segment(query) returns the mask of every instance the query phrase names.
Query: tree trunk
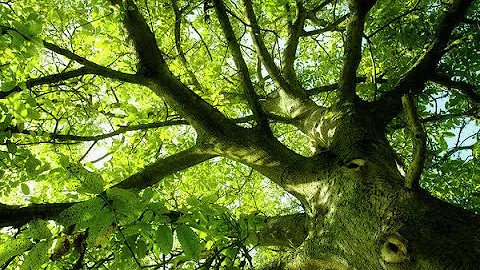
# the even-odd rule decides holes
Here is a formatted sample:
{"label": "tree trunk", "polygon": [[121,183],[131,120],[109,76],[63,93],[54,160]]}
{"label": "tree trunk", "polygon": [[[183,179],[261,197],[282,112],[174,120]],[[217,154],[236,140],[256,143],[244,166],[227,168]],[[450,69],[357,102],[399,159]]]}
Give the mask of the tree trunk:
{"label": "tree trunk", "polygon": [[[290,258],[274,266],[274,268],[297,269],[477,269],[480,264],[480,218],[474,214],[446,203],[419,190],[413,190],[406,188],[403,176],[398,171],[394,152],[385,139],[383,125],[377,122],[368,105],[357,102],[356,105],[345,105],[319,113],[311,110],[312,114],[316,114],[316,124],[303,124],[315,128],[321,127],[321,133],[302,130],[307,134],[330,134],[320,140],[310,139],[321,143],[315,148],[328,150],[315,154],[311,159],[312,163],[308,166],[303,166],[301,171],[288,167],[284,174],[285,188],[300,199],[304,205],[306,214],[308,235],[302,244]],[[312,122],[312,117],[302,117]]]}

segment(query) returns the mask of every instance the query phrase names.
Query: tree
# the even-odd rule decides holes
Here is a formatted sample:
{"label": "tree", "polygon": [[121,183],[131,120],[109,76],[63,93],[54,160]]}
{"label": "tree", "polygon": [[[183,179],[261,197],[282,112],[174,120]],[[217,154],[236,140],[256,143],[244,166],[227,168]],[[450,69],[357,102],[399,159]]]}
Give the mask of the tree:
{"label": "tree", "polygon": [[480,4],[471,0],[374,1],[370,0],[326,1],[228,1],[132,0],[46,1],[0,1],[1,51],[0,127],[1,185],[0,223],[1,227],[0,268],[41,269],[151,268],[158,269],[233,269],[252,268],[279,269],[476,269],[480,262],[480,185],[478,129],[480,94],[478,90],[480,66]]}

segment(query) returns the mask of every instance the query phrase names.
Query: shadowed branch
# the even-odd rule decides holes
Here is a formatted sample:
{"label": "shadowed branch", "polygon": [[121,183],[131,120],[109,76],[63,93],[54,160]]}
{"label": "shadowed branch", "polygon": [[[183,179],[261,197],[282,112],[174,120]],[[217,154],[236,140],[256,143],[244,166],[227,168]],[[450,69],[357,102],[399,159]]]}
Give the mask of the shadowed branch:
{"label": "shadowed branch", "polygon": [[441,75],[437,73],[436,73],[431,76],[430,80],[434,82],[444,86],[448,88],[452,88],[457,89],[463,94],[469,98],[473,101],[477,103],[480,103],[480,93],[477,93],[476,88],[478,88],[473,85],[465,82],[459,81],[454,81],[449,78],[446,76]]}
{"label": "shadowed branch", "polygon": [[402,109],[401,97],[406,93],[410,93],[414,95],[418,94],[423,88],[426,81],[434,74],[436,66],[445,52],[444,50],[447,46],[452,32],[457,23],[463,19],[468,8],[474,0],[457,0],[450,4],[443,17],[435,34],[435,38],[424,53],[409,70],[404,73],[391,91],[388,92],[375,103],[378,109],[379,121],[387,123],[396,116]]}
{"label": "shadowed branch", "polygon": [[349,3],[350,15],[347,27],[342,68],[341,70],[338,90],[340,99],[347,102],[353,102],[357,97],[355,92],[356,80],[356,72],[361,59],[362,49],[361,45],[362,41],[365,20],[368,12],[376,1],[364,0],[351,0]]}
{"label": "shadowed branch", "polygon": [[[77,69],[63,72],[61,73],[49,75],[43,77],[35,78],[28,80],[24,83],[27,89],[40,85],[51,84],[56,83],[73,78],[89,74],[94,74],[94,71],[86,67],[82,67]],[[6,92],[0,92],[0,99],[5,98],[11,94],[22,91],[22,87],[18,85],[10,90]]]}
{"label": "shadowed branch", "polygon": [[298,1],[296,3],[296,17],[293,22],[289,22],[288,27],[288,39],[283,54],[283,66],[282,71],[284,76],[286,80],[296,88],[301,88],[300,83],[298,82],[296,74],[294,68],[294,64],[296,57],[296,53],[298,46],[300,37],[302,33],[307,14],[302,2]]}
{"label": "shadowed branch", "polygon": [[226,39],[235,63],[235,65],[239,71],[240,77],[245,95],[260,128],[264,131],[272,134],[268,124],[268,121],[262,109],[257,95],[252,82],[250,79],[249,71],[244,59],[238,42],[227,14],[225,6],[221,0],[214,1],[218,19]]}

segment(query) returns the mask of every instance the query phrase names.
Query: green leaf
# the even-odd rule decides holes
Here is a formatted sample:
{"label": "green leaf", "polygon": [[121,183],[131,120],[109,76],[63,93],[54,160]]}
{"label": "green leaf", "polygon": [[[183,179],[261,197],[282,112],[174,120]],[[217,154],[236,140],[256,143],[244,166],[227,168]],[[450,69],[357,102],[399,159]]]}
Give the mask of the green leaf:
{"label": "green leaf", "polygon": [[[171,252],[173,245],[173,234],[171,229],[170,226],[166,225],[162,225],[160,226],[159,226],[156,232],[156,237],[155,241],[159,250],[157,251],[163,254],[167,254]],[[178,236],[178,231],[177,234]]]}
{"label": "green leaf", "polygon": [[25,163],[25,167],[26,171],[29,176],[34,176],[37,174],[37,170],[38,170],[41,164],[41,161],[33,157],[29,157]]}
{"label": "green leaf", "polygon": [[104,182],[102,176],[96,172],[92,172],[86,169],[80,164],[70,164],[67,168],[70,172],[82,185],[77,191],[81,193],[86,193],[97,194],[103,192]]}
{"label": "green leaf", "polygon": [[31,107],[35,107],[37,104],[37,103],[34,97],[33,97],[29,95],[26,99],[26,101]]}
{"label": "green leaf", "polygon": [[145,232],[151,231],[152,229],[151,225],[147,223],[143,222],[135,222],[137,223],[130,224],[126,226],[122,229],[122,232],[125,236],[138,235]]}
{"label": "green leaf", "polygon": [[7,140],[6,143],[7,148],[9,153],[14,154],[17,152],[17,145],[13,143],[9,140]]}
{"label": "green leaf", "polygon": [[103,179],[101,175],[95,172],[91,172],[87,170],[83,170],[82,173],[82,188],[79,188],[78,192],[82,192],[96,194],[103,192],[104,184],[104,183]]}
{"label": "green leaf", "polygon": [[448,149],[448,145],[445,139],[443,138],[445,137],[437,137],[437,139],[439,143],[440,147],[443,151],[447,151]]}
{"label": "green leaf", "polygon": [[477,141],[474,146],[472,150],[473,155],[476,159],[480,159],[480,141]]}
{"label": "green leaf", "polygon": [[17,83],[18,82],[12,81],[8,81],[6,82],[2,82],[0,86],[0,91],[6,92],[11,90],[16,87]]}
{"label": "green leaf", "polygon": [[148,210],[143,214],[142,221],[145,222],[152,222],[154,217],[154,212],[150,210]]}
{"label": "green leaf", "polygon": [[25,90],[27,90],[28,89],[26,83],[24,82],[20,82],[19,84],[18,82],[18,87],[20,87],[20,89]]}
{"label": "green leaf", "polygon": [[188,258],[192,259],[196,259],[199,257],[201,249],[200,239],[199,238],[196,234],[189,226],[185,225],[181,224],[183,225],[179,225],[176,229],[176,233],[178,240],[180,243],[184,251],[185,256]]}
{"label": "green leaf", "polygon": [[443,133],[444,136],[449,138],[457,136],[453,133],[448,131],[446,131],[444,132]]}
{"label": "green leaf", "polygon": [[31,36],[37,35],[41,33],[42,29],[42,24],[37,21],[29,21],[28,24],[27,28],[28,30],[28,34]]}
{"label": "green leaf", "polygon": [[16,31],[10,30],[7,31],[11,38],[12,44],[15,48],[20,49],[22,46],[25,40],[23,36]]}
{"label": "green leaf", "polygon": [[70,164],[69,157],[65,155],[61,154],[59,159],[59,163],[63,166],[62,167],[66,168],[70,166]]}
{"label": "green leaf", "polygon": [[15,256],[19,255],[29,249],[33,244],[29,239],[19,238],[15,239],[10,239],[0,245],[0,266],[5,264],[9,259]]}
{"label": "green leaf", "polygon": [[111,210],[107,208],[104,208],[96,214],[94,218],[90,219],[89,224],[89,228],[87,242],[89,246],[105,246],[108,239],[104,235],[109,232],[111,236],[111,226],[114,221],[113,216]]}
{"label": "green leaf", "polygon": [[129,190],[118,188],[111,188],[107,190],[107,195],[109,199],[113,201],[112,205],[118,218],[121,224],[125,224],[130,223],[139,218],[139,217],[144,210],[145,209],[145,205],[137,194]]}
{"label": "green leaf", "polygon": [[98,214],[100,214],[104,206],[104,201],[100,198],[96,197],[81,203],[76,204],[71,207],[60,213],[60,217],[59,221],[62,225],[67,226],[71,225],[76,224],[75,228],[78,230],[84,229],[89,227],[91,219],[95,219]]}
{"label": "green leaf", "polygon": [[44,220],[38,219],[37,219],[27,225],[27,228],[19,235],[24,238],[29,238],[37,240],[46,239],[52,236],[52,234],[49,228],[48,227],[48,222]]}
{"label": "green leaf", "polygon": [[28,185],[24,183],[21,183],[20,188],[21,186],[21,192],[26,195],[29,195],[30,193],[30,189]]}
{"label": "green leaf", "polygon": [[1,124],[0,122],[0,130],[3,130],[10,126],[11,123],[13,119],[12,115],[8,113],[8,114],[5,115],[5,118]]}
{"label": "green leaf", "polygon": [[36,270],[41,269],[41,266],[48,260],[49,256],[49,252],[48,252],[51,246],[52,246],[53,240],[49,240],[41,241],[34,246],[28,253],[25,257],[23,263],[20,268],[20,270]]}

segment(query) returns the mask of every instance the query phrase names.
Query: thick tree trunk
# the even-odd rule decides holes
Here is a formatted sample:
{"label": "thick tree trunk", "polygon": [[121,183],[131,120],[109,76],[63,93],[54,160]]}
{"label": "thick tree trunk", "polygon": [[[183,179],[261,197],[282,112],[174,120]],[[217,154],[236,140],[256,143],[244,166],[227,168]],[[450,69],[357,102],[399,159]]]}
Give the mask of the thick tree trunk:
{"label": "thick tree trunk", "polygon": [[[329,134],[328,138],[323,137],[317,149],[328,149],[313,156],[311,166],[303,166],[301,171],[289,167],[284,174],[285,188],[294,194],[303,202],[307,216],[307,224],[308,236],[292,257],[274,267],[291,269],[478,269],[480,262],[480,217],[434,198],[421,190],[413,190],[406,188],[405,183],[396,166],[395,155],[384,136],[383,126],[375,121],[376,117],[370,114],[369,106],[361,103],[354,106],[346,105],[317,114],[316,125],[303,125],[315,128],[321,125],[321,131],[333,130],[322,134]],[[306,130],[305,134],[320,134]],[[303,117],[312,121],[311,117]]]}
{"label": "thick tree trunk", "polygon": [[480,264],[480,218],[464,210],[450,205],[424,193],[411,191],[400,185],[389,183],[395,176],[390,178],[380,170],[374,162],[367,161],[358,171],[354,169],[340,168],[330,176],[327,184],[319,184],[315,182],[303,184],[302,190],[310,190],[308,201],[311,212],[308,216],[308,236],[304,243],[296,252],[295,259],[286,264],[288,269],[477,269]]}

